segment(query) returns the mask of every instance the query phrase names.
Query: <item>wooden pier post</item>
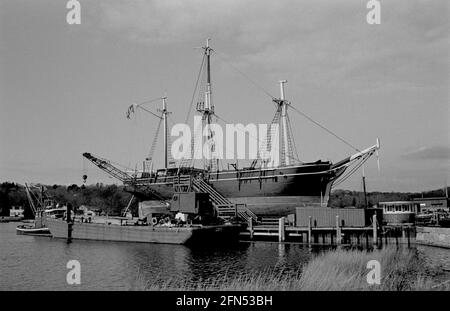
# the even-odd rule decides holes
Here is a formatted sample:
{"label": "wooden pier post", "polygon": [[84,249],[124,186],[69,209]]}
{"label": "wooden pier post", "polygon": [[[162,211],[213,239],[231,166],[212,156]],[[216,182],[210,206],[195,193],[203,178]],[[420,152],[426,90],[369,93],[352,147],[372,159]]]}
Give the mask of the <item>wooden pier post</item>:
{"label": "wooden pier post", "polygon": [[373,245],[377,245],[377,219],[375,213],[372,218],[373,226]]}
{"label": "wooden pier post", "polygon": [[407,243],[406,238],[406,230],[402,225],[401,229],[402,233],[402,244],[406,244]]}
{"label": "wooden pier post", "polygon": [[72,211],[72,207],[70,203],[67,205],[66,217],[67,217],[66,221],[68,226],[67,239],[67,244],[70,244],[72,241],[72,235],[73,227],[72,214],[71,216]]}
{"label": "wooden pier post", "polygon": [[286,218],[282,217],[280,218],[279,219],[279,229],[278,227],[279,242],[284,242],[285,240],[285,219]]}
{"label": "wooden pier post", "polygon": [[341,234],[341,230],[339,222],[339,217],[340,216],[336,215],[336,244],[339,245],[341,244],[341,238],[342,238]]}
{"label": "wooden pier post", "polygon": [[248,229],[250,233],[250,239],[253,239],[254,230],[253,229],[253,222],[251,217],[248,217]]}
{"label": "wooden pier post", "polygon": [[408,248],[410,248],[410,228],[409,226],[406,228],[407,232],[407,238]]}
{"label": "wooden pier post", "polygon": [[311,216],[309,216],[308,223],[308,232],[307,234],[308,244],[311,244],[312,232],[312,220]]}

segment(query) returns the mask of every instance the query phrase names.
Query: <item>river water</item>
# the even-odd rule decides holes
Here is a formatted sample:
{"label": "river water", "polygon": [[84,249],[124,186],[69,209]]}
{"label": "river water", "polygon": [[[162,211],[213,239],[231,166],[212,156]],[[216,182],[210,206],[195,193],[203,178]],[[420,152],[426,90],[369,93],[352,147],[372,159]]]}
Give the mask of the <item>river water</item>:
{"label": "river water", "polygon": [[[0,223],[0,290],[127,290],[139,288],[138,279],[146,281],[171,279],[179,279],[194,283],[207,279],[214,279],[239,276],[245,273],[272,271],[287,273],[294,271],[306,263],[316,253],[325,249],[311,249],[303,245],[260,242],[253,243],[243,242],[228,248],[195,248],[177,245],[83,241],[76,240],[68,245],[65,240],[54,239],[47,237],[39,237],[16,235],[15,228],[19,223]],[[450,250],[418,246],[418,251],[430,266],[450,269]],[[81,285],[68,285],[66,279],[68,271],[67,262],[74,259],[79,261],[81,266]]]}

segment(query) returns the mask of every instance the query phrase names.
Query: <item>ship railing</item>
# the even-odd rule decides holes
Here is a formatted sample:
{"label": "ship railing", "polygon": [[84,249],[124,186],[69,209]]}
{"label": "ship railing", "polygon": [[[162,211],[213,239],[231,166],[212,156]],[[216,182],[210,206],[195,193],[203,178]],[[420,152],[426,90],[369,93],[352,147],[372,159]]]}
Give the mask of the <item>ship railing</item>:
{"label": "ship railing", "polygon": [[190,175],[177,175],[179,176],[174,176],[173,181],[173,185],[175,192],[188,192],[191,190],[192,184],[192,176]]}
{"label": "ship railing", "polygon": [[258,223],[258,219],[257,215],[252,212],[247,206],[248,205],[244,204],[240,203],[242,204],[236,204],[236,209],[238,216],[240,216],[243,220],[247,221],[248,218],[250,218],[256,223]]}

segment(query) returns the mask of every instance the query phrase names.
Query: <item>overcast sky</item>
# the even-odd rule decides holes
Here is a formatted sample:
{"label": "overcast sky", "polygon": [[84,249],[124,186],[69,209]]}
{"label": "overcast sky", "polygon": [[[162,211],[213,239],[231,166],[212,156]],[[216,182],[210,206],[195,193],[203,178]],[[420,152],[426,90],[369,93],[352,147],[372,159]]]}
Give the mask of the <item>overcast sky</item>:
{"label": "overcast sky", "polygon": [[[156,126],[156,120],[145,114],[138,114],[134,120],[126,120],[125,115],[128,105],[167,94],[173,122],[183,122],[187,113],[202,55],[195,47],[202,46],[207,37],[212,38],[211,45],[223,56],[212,58],[213,97],[217,112],[225,119],[238,123],[262,123],[271,121],[274,111],[269,97],[227,64],[232,64],[269,93],[278,96],[278,79],[288,79],[286,95],[293,105],[361,149],[373,145],[379,136],[381,143],[380,157],[381,171],[377,171],[376,158],[371,159],[366,167],[368,191],[417,191],[443,187],[450,176],[450,114],[449,105],[450,9],[448,0],[407,0],[381,1],[381,25],[369,25],[366,21],[366,0],[219,1],[207,0],[151,1],[81,0],[81,25],[67,25],[66,20],[66,0],[0,0],[0,181],[80,184],[82,174],[88,174],[88,183],[115,182],[98,169],[82,160],[82,152],[88,151],[131,167],[141,162],[148,152]],[[355,151],[291,110],[290,115],[299,156],[303,161],[340,160]],[[356,174],[339,187],[361,191],[361,172]],[[155,111],[160,103],[153,103],[147,107]]]}

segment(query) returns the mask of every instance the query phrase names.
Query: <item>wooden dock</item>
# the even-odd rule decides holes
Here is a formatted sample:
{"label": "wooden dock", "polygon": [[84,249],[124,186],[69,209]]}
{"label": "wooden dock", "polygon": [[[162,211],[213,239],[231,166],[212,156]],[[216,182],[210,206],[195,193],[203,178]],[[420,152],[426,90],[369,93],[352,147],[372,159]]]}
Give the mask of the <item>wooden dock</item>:
{"label": "wooden dock", "polygon": [[363,227],[345,227],[340,225],[339,217],[337,215],[336,220],[336,226],[332,227],[314,227],[310,218],[308,227],[300,227],[288,222],[285,217],[277,218],[277,223],[273,220],[264,224],[254,224],[250,218],[248,221],[247,229],[241,233],[241,239],[257,241],[260,240],[275,239],[279,242],[290,242],[311,245],[352,245],[367,246],[371,247],[386,244],[404,244],[410,246],[415,240],[415,228],[413,224],[409,224],[385,226],[378,225],[375,215],[371,226]]}

